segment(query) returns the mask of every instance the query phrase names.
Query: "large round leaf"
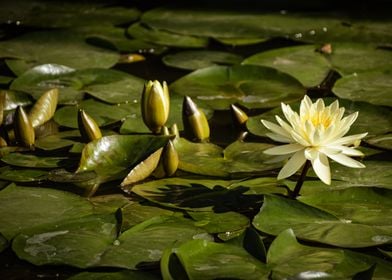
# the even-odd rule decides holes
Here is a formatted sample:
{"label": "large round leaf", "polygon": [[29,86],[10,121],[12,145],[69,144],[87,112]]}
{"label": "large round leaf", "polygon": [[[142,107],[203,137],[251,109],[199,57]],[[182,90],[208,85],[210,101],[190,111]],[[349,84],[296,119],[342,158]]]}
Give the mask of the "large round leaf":
{"label": "large round leaf", "polygon": [[71,105],[69,106],[65,106],[57,110],[54,116],[54,119],[59,125],[71,128],[78,128],[78,123],[77,118],[79,109],[83,109],[89,116],[91,116],[98,125],[99,126],[104,126],[112,124],[121,121],[125,119],[133,119],[136,114],[140,115],[139,114],[140,109],[140,105],[136,103],[132,103],[115,105],[111,105],[92,99],[88,99],[79,103],[78,106]]}
{"label": "large round leaf", "polygon": [[192,225],[192,223],[184,218],[172,217],[166,217],[162,216],[153,218],[135,226],[121,234],[114,244],[105,251],[99,263],[100,266],[111,266],[131,269],[135,269],[140,265],[150,262],[157,262],[161,257],[163,250],[171,245],[175,242],[180,244],[185,241],[195,239],[205,239],[210,240],[211,238],[206,232]]}
{"label": "large round leaf", "polygon": [[150,273],[145,271],[141,271],[123,270],[124,271],[110,272],[87,272],[89,271],[82,272],[68,278],[66,279],[71,280],[126,280],[157,280],[161,279],[161,278],[153,273]]}
{"label": "large round leaf", "polygon": [[26,260],[36,265],[53,264],[64,264],[84,268],[96,265],[105,249],[112,244],[116,237],[116,220],[113,214],[104,216],[98,215],[92,215],[72,220],[62,221],[61,224],[50,224],[41,226],[20,234],[14,239],[12,245],[13,249],[19,258]]}
{"label": "large round leaf", "polygon": [[[295,200],[277,196],[265,195],[263,206],[253,220],[253,225],[258,229],[268,234],[277,235],[288,228],[292,228],[298,238],[337,246],[355,248],[375,246],[392,242],[392,224],[388,223],[381,225],[377,225],[367,224],[363,222],[356,222],[340,217],[340,218],[328,212],[308,205]],[[362,205],[358,203],[358,208]]]}
{"label": "large round leaf", "polygon": [[392,107],[392,71],[388,70],[384,71],[377,71],[357,73],[343,77],[336,82],[333,88],[333,92],[339,97],[355,101],[363,101],[378,105],[383,105]]}
{"label": "large round leaf", "polygon": [[34,1],[15,0],[4,5],[0,12],[0,17],[6,21],[11,22],[18,22],[24,25],[29,26],[47,28],[59,28],[92,25],[114,24],[112,25],[124,24],[134,20],[139,16],[140,12],[136,9],[128,7],[105,7],[113,1],[82,1],[78,2],[34,0]]}
{"label": "large round leaf", "polygon": [[28,69],[41,64],[58,64],[65,65],[72,68],[79,69],[99,67],[108,68],[117,63],[119,55],[111,51],[91,46],[84,42],[84,37],[74,33],[65,31],[39,31],[26,34],[0,43],[0,57],[10,58],[22,60],[26,63],[23,67],[19,66],[16,74],[20,75]]}
{"label": "large round leaf", "polygon": [[162,58],[163,62],[168,66],[183,69],[190,70],[194,70],[210,66],[217,65],[229,65],[241,63],[242,57],[233,53],[217,51],[198,50],[200,51],[185,51],[167,55]]}
{"label": "large round leaf", "polygon": [[382,259],[375,257],[347,250],[305,246],[298,243],[292,230],[289,229],[284,231],[274,240],[269,249],[267,257],[267,263],[272,269],[272,279],[302,278],[306,276],[312,276],[338,279],[350,279],[358,273],[365,271],[375,264],[377,265],[372,279],[386,279],[391,277],[392,271],[390,263]]}
{"label": "large round leaf", "polygon": [[305,90],[299,82],[291,76],[268,67],[249,65],[240,65],[231,67],[223,66],[214,66],[197,70],[181,78],[170,85],[171,90],[178,94],[191,97],[195,99],[196,103],[203,103],[215,109],[228,109],[230,104],[237,103],[241,104],[249,108],[266,108],[273,107],[283,102],[292,102],[301,99],[305,93]]}
{"label": "large round leaf", "polygon": [[167,137],[163,137],[146,135],[137,135],[133,136],[129,135],[114,135],[110,136],[105,136],[86,145],[82,153],[78,172],[95,171],[102,180],[122,177],[126,171],[130,169],[138,163],[148,157],[152,153],[167,143],[168,139]]}
{"label": "large round leaf", "polygon": [[116,104],[123,102],[137,102],[140,98],[143,88],[144,80],[122,72],[114,70],[94,68],[95,69],[74,70],[61,65],[46,64],[38,66],[28,71],[16,79],[11,85],[11,89],[19,90],[30,93],[37,99],[43,92],[52,88],[59,88],[60,93],[59,98],[59,103],[74,103],[82,98],[84,91],[103,101]]}
{"label": "large round leaf", "polygon": [[[174,253],[168,252],[174,255],[179,259],[180,263],[184,268],[189,279],[267,279],[270,272],[266,265],[253,257],[242,248],[233,245],[223,244],[201,240],[192,240],[182,245],[177,248],[173,249]],[[168,279],[179,279],[175,273],[171,272],[175,263],[171,263],[173,256],[169,256],[161,261],[168,260],[167,263],[161,263],[165,268],[162,274]]]}
{"label": "large round leaf", "polygon": [[3,180],[14,182],[38,182],[46,179],[47,177],[48,172],[46,171],[41,170],[37,169],[14,169],[9,166],[5,166],[0,168],[0,179]]}
{"label": "large round leaf", "polygon": [[332,53],[329,57],[331,63],[334,69],[338,71],[343,76],[366,71],[386,68],[387,69],[392,67],[392,52],[389,50],[381,49],[371,45],[366,44],[350,43],[337,43],[332,45]]}
{"label": "large round leaf", "polygon": [[351,20],[343,15],[312,13],[290,13],[286,12],[256,13],[250,10],[246,11],[238,9],[203,9],[199,7],[188,8],[159,8],[151,10],[143,14],[141,18],[142,22],[153,28],[186,35],[190,35],[223,38],[255,38],[284,37],[307,42],[321,42],[342,41],[349,42],[353,41],[370,42],[382,42],[386,43],[391,41],[391,35],[389,31],[391,25],[391,21],[371,20]]}
{"label": "large round leaf", "polygon": [[330,64],[326,58],[316,51],[316,47],[313,45],[306,45],[302,46],[298,46],[281,48],[258,53],[244,60],[241,64],[247,64],[267,66],[277,69],[294,77],[306,87],[313,87],[319,85],[326,77],[331,68]]}
{"label": "large round leaf", "polygon": [[64,160],[66,160],[69,158],[65,157],[44,157],[28,154],[19,153],[13,152],[15,153],[10,153],[2,157],[1,160],[2,161],[10,165],[21,167],[40,168],[55,168],[64,165]]}
{"label": "large round leaf", "polygon": [[47,151],[59,149],[72,146],[80,141],[81,138],[80,133],[78,130],[68,130],[70,131],[65,131],[50,135],[37,139],[36,139],[35,143],[35,147],[36,147],[43,150],[49,150]]}
{"label": "large round leaf", "polygon": [[127,31],[129,35],[137,39],[138,39],[160,45],[178,47],[204,47],[208,45],[208,39],[202,37],[182,35],[155,29],[153,28],[148,28],[144,26],[139,23],[135,23],[129,27]]}
{"label": "large round leaf", "polygon": [[0,191],[0,232],[9,240],[19,233],[24,232],[33,227],[51,223],[59,223],[64,220],[75,219],[91,214],[93,210],[91,203],[79,196],[71,193],[48,188],[28,187],[23,187],[11,185]]}

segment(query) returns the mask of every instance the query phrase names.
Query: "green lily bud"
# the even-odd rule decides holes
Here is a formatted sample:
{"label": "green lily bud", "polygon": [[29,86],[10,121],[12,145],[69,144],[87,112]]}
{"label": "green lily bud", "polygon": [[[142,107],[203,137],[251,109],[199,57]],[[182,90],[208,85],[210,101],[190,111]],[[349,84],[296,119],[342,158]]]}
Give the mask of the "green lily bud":
{"label": "green lily bud", "polygon": [[28,116],[32,123],[33,127],[37,127],[43,124],[51,119],[55,113],[58,101],[59,91],[57,88],[55,88],[45,92],[35,103],[30,111]]}
{"label": "green lily bud", "polygon": [[238,107],[236,105],[232,104],[230,107],[233,119],[233,120],[237,126],[238,125],[240,129],[246,129],[246,123],[248,119],[248,117],[246,113]]}
{"label": "green lily bud", "polygon": [[15,113],[14,126],[15,137],[17,141],[18,142],[23,145],[27,147],[32,148],[34,144],[35,138],[35,132],[32,124],[26,113],[23,108],[24,107],[19,106],[16,111]]}
{"label": "green lily bud", "polygon": [[169,136],[170,134],[169,128],[167,126],[163,126],[161,129],[161,130],[160,134],[165,136]]}
{"label": "green lily bud", "polygon": [[179,130],[177,125],[175,122],[169,129],[169,131],[171,135],[175,135],[175,138],[179,138],[180,136]]}
{"label": "green lily bud", "polygon": [[170,100],[168,87],[165,81],[161,84],[156,80],[154,81],[149,81],[144,87],[141,103],[141,108],[143,120],[147,127],[154,133],[159,133],[165,124],[167,120],[169,115],[170,105]]}
{"label": "green lily bud", "polygon": [[210,135],[210,130],[208,122],[206,117],[203,111],[199,109],[195,103],[194,103],[190,97],[186,96],[184,98],[182,112],[183,121],[185,133],[189,138],[195,139],[199,141],[207,141]]}
{"label": "green lily bud", "polygon": [[88,142],[98,139],[102,137],[102,135],[101,131],[99,127],[92,117],[88,115],[85,111],[81,109],[81,110],[78,111],[78,125],[80,133],[82,137],[83,141]]}
{"label": "green lily bud", "polygon": [[161,158],[163,165],[164,170],[167,177],[172,176],[176,171],[178,167],[179,161],[178,153],[177,152],[171,140],[170,140],[164,148],[162,153]]}

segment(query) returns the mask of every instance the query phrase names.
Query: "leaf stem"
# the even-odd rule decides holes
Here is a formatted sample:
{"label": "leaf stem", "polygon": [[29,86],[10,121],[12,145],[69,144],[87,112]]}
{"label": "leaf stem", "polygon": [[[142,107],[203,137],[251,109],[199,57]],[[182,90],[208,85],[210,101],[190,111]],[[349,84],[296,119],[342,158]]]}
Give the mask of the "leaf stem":
{"label": "leaf stem", "polygon": [[290,198],[295,199],[296,199],[300,192],[302,186],[304,182],[304,180],[309,169],[311,165],[311,162],[308,160],[307,160],[304,165],[300,176],[297,182],[293,192],[290,193]]}

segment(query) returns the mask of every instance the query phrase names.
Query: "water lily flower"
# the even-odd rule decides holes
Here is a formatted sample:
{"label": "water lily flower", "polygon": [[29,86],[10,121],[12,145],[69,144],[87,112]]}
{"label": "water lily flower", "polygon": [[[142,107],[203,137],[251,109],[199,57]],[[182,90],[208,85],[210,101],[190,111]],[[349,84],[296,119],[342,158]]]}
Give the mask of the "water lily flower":
{"label": "water lily flower", "polygon": [[343,117],[345,109],[339,106],[338,99],[326,107],[322,99],[318,99],[315,103],[306,95],[301,102],[299,114],[293,111],[290,106],[282,103],[281,107],[287,122],[276,116],[276,119],[279,125],[273,123],[265,120],[261,121],[265,127],[273,132],[266,135],[273,140],[287,144],[268,149],[264,152],[271,155],[278,155],[290,158],[280,171],[278,175],[278,179],[284,179],[294,174],[309,160],[316,174],[324,183],[329,185],[331,182],[331,177],[328,157],[329,158],[345,166],[353,168],[365,168],[363,164],[351,158],[351,156],[363,156],[363,153],[355,149],[359,141],[367,135],[367,133],[358,134],[344,137],[358,116],[358,111],[347,116]]}
{"label": "water lily flower", "polygon": [[168,87],[166,82],[163,82],[162,85],[156,80],[154,81],[150,81],[146,83],[143,91],[141,104],[141,108],[143,120],[146,125],[151,131],[155,133],[159,133],[166,122],[168,118],[170,109],[170,103],[169,92]]}

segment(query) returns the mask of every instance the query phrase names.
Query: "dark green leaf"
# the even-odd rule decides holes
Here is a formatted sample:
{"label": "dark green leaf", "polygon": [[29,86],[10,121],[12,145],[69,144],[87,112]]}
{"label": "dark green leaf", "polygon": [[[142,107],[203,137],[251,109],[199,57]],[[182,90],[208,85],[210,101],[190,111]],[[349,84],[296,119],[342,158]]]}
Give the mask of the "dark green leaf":
{"label": "dark green leaf", "polygon": [[27,154],[18,153],[14,152],[16,153],[10,153],[2,157],[1,160],[2,161],[10,165],[22,167],[39,168],[55,168],[64,165],[63,161],[69,158],[65,157],[43,157]]}

